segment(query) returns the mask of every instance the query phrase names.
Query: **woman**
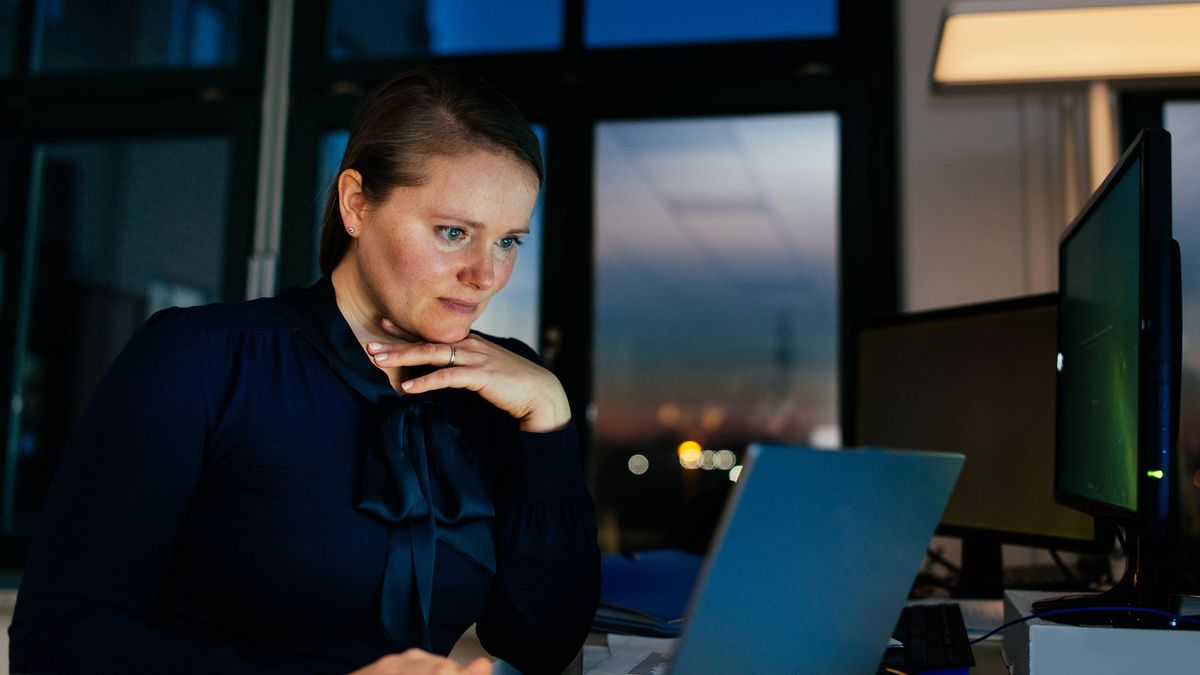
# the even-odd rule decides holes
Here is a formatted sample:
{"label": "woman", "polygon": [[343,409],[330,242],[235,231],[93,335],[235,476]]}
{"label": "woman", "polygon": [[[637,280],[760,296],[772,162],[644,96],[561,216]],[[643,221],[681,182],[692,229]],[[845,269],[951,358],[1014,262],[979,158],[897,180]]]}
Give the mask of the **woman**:
{"label": "woman", "polygon": [[469,333],[470,326],[509,278],[543,178],[537,139],[513,105],[478,79],[437,67],[406,72],[373,93],[356,119],[325,214],[319,283],[262,300],[159,312],[135,334],[99,386],[63,457],[22,582],[11,632],[11,664],[15,672],[435,672],[459,672],[443,656],[472,622],[485,649],[526,673],[559,672],[575,655],[590,624],[599,592],[594,512],[584,485],[574,429],[562,386],[522,343]]}

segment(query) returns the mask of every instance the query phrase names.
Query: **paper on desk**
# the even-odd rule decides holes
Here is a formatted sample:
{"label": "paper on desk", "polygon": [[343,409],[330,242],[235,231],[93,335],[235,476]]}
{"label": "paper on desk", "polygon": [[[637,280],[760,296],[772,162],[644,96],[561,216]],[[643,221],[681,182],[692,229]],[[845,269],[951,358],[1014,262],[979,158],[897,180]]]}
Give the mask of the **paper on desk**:
{"label": "paper on desk", "polygon": [[664,673],[670,658],[676,647],[678,640],[674,638],[655,638],[615,634],[609,634],[607,637],[608,647],[597,645],[585,645],[583,653],[583,671],[585,675],[660,675]]}

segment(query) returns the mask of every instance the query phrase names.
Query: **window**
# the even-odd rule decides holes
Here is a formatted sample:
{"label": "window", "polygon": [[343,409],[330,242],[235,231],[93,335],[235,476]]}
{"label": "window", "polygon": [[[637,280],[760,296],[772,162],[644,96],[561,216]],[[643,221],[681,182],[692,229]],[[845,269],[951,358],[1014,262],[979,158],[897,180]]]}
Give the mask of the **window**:
{"label": "window", "polygon": [[417,56],[530,51],[557,49],[562,44],[563,0],[521,0],[506,2],[486,0],[438,0],[399,2],[392,0],[332,0],[329,5],[326,39],[327,57],[333,61],[344,61]]}
{"label": "window", "polygon": [[597,465],[597,497],[602,519],[617,523],[622,539],[609,547],[638,550],[668,543],[701,549],[719,509],[705,508],[705,501],[720,502],[730,484],[730,475],[748,442],[755,440],[838,445],[837,414],[839,122],[834,112],[756,116],[601,123],[596,132],[596,292],[594,348],[594,449]]}
{"label": "window", "polygon": [[586,0],[586,44],[590,47],[620,47],[711,42],[738,42],[762,40],[829,37],[837,32],[837,4],[835,0],[772,0],[753,2],[738,2],[731,0],[719,0],[698,6],[688,0],[659,0],[655,2],[644,2],[637,0]]}
{"label": "window", "polygon": [[1181,528],[1190,541],[1189,556],[1200,554],[1200,492],[1195,481],[1200,477],[1200,278],[1190,273],[1200,256],[1200,196],[1194,187],[1200,183],[1200,100],[1177,100],[1167,102],[1163,107],[1163,126],[1172,134],[1172,193],[1173,235],[1180,245],[1182,262],[1182,379],[1179,440]]}
{"label": "window", "polygon": [[26,274],[32,279],[21,313],[16,379],[18,396],[6,446],[6,468],[0,522],[4,534],[31,534],[59,456],[95,385],[131,334],[150,314],[165,307],[195,305],[220,299],[225,228],[222,216],[229,182],[230,147],[226,139],[202,138],[47,143],[35,149],[35,170],[40,191],[33,196],[33,239],[27,243]]}
{"label": "window", "polygon": [[50,73],[104,70],[130,70],[160,68],[196,68],[228,65],[237,61],[239,2],[234,0],[113,0],[103,3],[70,3],[63,0],[42,0],[36,3],[31,64],[34,71]]}
{"label": "window", "polygon": [[0,382],[9,403],[0,408],[0,568],[20,568],[40,515],[41,504],[67,438],[100,377],[134,330],[156,309],[244,297],[253,232],[267,5],[236,0],[119,0],[102,4],[59,0],[0,0],[0,69],[5,68],[6,95],[0,102],[5,140],[0,143],[0,193],[3,223],[0,233]]}

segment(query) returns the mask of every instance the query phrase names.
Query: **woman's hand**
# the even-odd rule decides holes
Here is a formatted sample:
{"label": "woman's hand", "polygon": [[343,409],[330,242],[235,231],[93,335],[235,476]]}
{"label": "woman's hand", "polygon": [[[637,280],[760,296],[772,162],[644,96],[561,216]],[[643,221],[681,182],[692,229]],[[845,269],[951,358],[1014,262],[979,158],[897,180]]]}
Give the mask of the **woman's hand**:
{"label": "woman's hand", "polygon": [[413,648],[402,653],[388,655],[350,674],[351,675],[490,675],[491,665],[487,659],[481,657],[465,666],[461,666],[447,658]]}
{"label": "woman's hand", "polygon": [[[466,339],[452,344],[428,343],[367,343],[367,350],[379,368],[388,369],[425,365],[435,366],[440,368],[424,376],[402,382],[401,390],[413,394],[444,388],[464,388],[478,393],[493,405],[518,419],[522,430],[533,432],[548,432],[563,428],[569,423],[571,415],[566,395],[557,378],[548,370],[485,339],[469,334]],[[396,327],[385,319],[382,324],[385,331],[399,337]]]}

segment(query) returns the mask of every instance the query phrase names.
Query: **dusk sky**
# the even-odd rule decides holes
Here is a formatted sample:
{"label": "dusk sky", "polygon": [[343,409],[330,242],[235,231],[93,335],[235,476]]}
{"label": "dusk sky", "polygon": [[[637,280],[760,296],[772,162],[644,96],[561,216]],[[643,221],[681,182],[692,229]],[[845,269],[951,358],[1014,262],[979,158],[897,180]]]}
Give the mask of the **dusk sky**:
{"label": "dusk sky", "polygon": [[[596,278],[595,389],[597,437],[608,441],[658,435],[667,426],[683,433],[753,433],[767,435],[807,433],[809,424],[836,422],[836,273],[838,121],[833,112],[729,118],[601,123],[596,134]],[[663,424],[664,405],[680,411],[675,424]]]}

